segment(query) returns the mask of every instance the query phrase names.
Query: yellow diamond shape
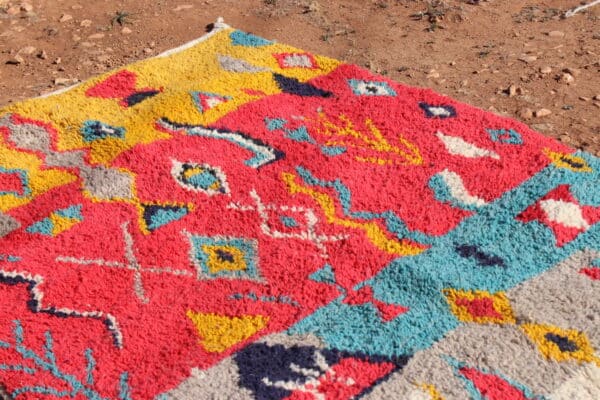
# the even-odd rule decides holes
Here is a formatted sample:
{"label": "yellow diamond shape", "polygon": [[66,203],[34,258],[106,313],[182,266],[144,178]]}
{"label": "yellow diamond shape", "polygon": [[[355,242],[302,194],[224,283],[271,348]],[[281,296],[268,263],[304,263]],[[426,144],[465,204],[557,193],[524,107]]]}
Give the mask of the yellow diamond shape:
{"label": "yellow diamond shape", "polygon": [[247,269],[246,261],[244,257],[244,252],[237,247],[224,245],[205,245],[201,248],[208,256],[206,264],[210,273],[212,274],[216,274],[222,271],[243,271]]}
{"label": "yellow diamond shape", "polygon": [[458,319],[464,322],[484,323],[511,324],[515,323],[515,318],[509,300],[503,292],[499,292],[492,294],[486,291],[468,291],[452,289],[446,289],[443,291],[446,296],[451,310]]}
{"label": "yellow diamond shape", "polygon": [[559,153],[555,152],[545,149],[544,152],[550,159],[557,168],[563,168],[568,169],[575,172],[592,172],[593,170],[589,165],[586,160],[581,157],[570,154],[564,153]]}
{"label": "yellow diamond shape", "polygon": [[525,324],[520,326],[527,335],[537,346],[541,353],[548,358],[558,361],[563,361],[576,360],[582,362],[599,362],[598,358],[594,355],[594,351],[585,333],[570,329],[563,329],[552,325],[532,324]]}

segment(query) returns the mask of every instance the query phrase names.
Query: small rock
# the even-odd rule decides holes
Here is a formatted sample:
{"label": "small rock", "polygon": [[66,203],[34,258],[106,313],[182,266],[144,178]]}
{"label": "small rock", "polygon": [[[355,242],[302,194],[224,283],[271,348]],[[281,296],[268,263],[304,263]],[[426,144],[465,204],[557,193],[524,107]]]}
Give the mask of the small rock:
{"label": "small rock", "polygon": [[154,51],[150,48],[144,48],[143,51],[145,54],[152,54],[153,52]]}
{"label": "small rock", "polygon": [[439,71],[438,73],[435,69],[431,69],[426,76],[427,78],[432,79],[436,79],[440,77]]}
{"label": "small rock", "polygon": [[456,62],[454,61],[452,61],[450,62],[449,63],[450,66],[455,66],[456,64]]}
{"label": "small rock", "polygon": [[20,7],[15,5],[10,7],[5,10],[5,13],[9,15],[16,15],[20,13]]}
{"label": "small rock", "polygon": [[565,36],[565,33],[561,31],[555,30],[556,31],[551,31],[547,33],[548,36],[554,38],[561,38]]}
{"label": "small rock", "polygon": [[600,102],[596,102],[592,103],[598,108],[600,108]]}
{"label": "small rock", "polygon": [[593,99],[599,101],[600,101],[600,94],[598,94],[594,96]]}
{"label": "small rock", "polygon": [[72,84],[77,82],[77,79],[63,78],[55,78],[54,80],[54,84],[57,85],[62,85],[64,86]]}
{"label": "small rock", "polygon": [[25,3],[25,2],[20,4],[20,10],[25,12],[29,12],[33,11],[33,6],[29,3]]}
{"label": "small rock", "polygon": [[76,42],[81,40],[81,37],[75,34],[72,36],[72,40]]}
{"label": "small rock", "polygon": [[568,73],[575,77],[581,74],[581,72],[579,69],[575,68],[566,68],[562,71]]}
{"label": "small rock", "polygon": [[545,66],[540,68],[540,73],[545,74],[550,74],[552,72],[552,68],[549,66]]}
{"label": "small rock", "polygon": [[73,19],[73,17],[69,14],[64,14],[59,18],[59,22],[63,23],[69,21]]}
{"label": "small rock", "polygon": [[36,49],[34,46],[28,46],[21,48],[18,52],[18,54],[30,55],[34,53]]}
{"label": "small rock", "polygon": [[62,61],[63,60],[59,57],[58,57],[53,61],[54,62],[52,63],[57,65],[61,63]]}
{"label": "small rock", "polygon": [[96,33],[89,36],[88,37],[89,40],[96,40],[104,38],[105,34],[103,33]]}
{"label": "small rock", "polygon": [[127,27],[123,27],[121,31],[122,34],[131,34],[132,32],[132,30],[131,29]]}
{"label": "small rock", "polygon": [[582,101],[586,102],[590,101],[590,98],[583,96],[579,96],[579,98],[578,99]]}
{"label": "small rock", "polygon": [[37,55],[37,57],[44,60],[48,57],[46,52],[45,50],[41,50]]}
{"label": "small rock", "polygon": [[523,92],[522,88],[519,87],[513,84],[512,84],[504,91],[510,96],[508,97],[513,97],[517,95],[521,95]]}
{"label": "small rock", "polygon": [[92,21],[88,19],[84,19],[86,20],[82,20],[80,24],[81,27],[90,27],[92,25]]}
{"label": "small rock", "polygon": [[548,109],[543,108],[538,110],[535,113],[535,117],[538,118],[544,117],[548,116],[552,114],[552,111]]}
{"label": "small rock", "polygon": [[13,56],[8,60],[5,62],[8,64],[17,65],[23,63],[24,63],[24,58],[19,54],[17,54]]}
{"label": "small rock", "polygon": [[575,79],[574,78],[571,74],[564,72],[566,73],[562,73],[559,78],[559,81],[566,84],[570,84],[574,82]]}
{"label": "small rock", "polygon": [[177,11],[176,12],[193,8],[193,5],[189,4],[183,4],[185,5],[180,5],[173,9],[173,11]]}
{"label": "small rock", "polygon": [[519,111],[518,116],[523,119],[528,120],[526,119],[531,119],[533,116],[533,112],[531,109],[527,108],[524,108]]}
{"label": "small rock", "polygon": [[519,57],[519,60],[524,62],[527,63],[531,63],[537,60],[537,57],[532,55],[521,55],[523,56]]}

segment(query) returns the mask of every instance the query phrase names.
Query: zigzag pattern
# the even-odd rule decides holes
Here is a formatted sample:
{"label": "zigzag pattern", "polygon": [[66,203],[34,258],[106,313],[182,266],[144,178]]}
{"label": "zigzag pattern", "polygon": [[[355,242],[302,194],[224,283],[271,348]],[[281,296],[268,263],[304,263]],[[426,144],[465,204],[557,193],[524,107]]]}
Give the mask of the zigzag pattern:
{"label": "zigzag pattern", "polygon": [[39,286],[43,283],[43,278],[37,275],[31,275],[27,273],[0,270],[0,283],[13,286],[20,284],[26,285],[30,298],[27,302],[28,309],[34,313],[43,313],[62,318],[67,318],[71,317],[80,318],[90,318],[102,321],[109,331],[113,339],[113,343],[117,348],[122,349],[123,345],[123,337],[118,325],[117,318],[110,314],[99,311],[86,311],[82,312],[65,308],[57,308],[53,306],[43,306],[42,301],[44,296],[43,292],[39,290]]}

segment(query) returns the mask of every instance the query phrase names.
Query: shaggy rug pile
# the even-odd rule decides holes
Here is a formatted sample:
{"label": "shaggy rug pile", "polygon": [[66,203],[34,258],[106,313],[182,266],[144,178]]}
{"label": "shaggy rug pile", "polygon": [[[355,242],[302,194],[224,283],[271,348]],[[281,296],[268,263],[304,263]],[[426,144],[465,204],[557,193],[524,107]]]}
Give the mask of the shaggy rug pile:
{"label": "shaggy rug pile", "polygon": [[209,399],[314,400],[378,399],[442,400],[599,399],[600,369],[600,160],[536,133],[522,123],[471,107],[428,90],[406,87],[369,71],[245,33],[218,22],[209,34],[180,48],[108,73],[61,92],[0,108],[0,387],[5,398],[115,400]]}

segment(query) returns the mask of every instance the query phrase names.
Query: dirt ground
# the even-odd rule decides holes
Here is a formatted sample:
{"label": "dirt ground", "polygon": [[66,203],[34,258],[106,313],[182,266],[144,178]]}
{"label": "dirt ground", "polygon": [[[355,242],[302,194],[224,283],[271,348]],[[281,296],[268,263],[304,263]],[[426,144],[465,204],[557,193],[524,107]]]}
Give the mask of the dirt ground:
{"label": "dirt ground", "polygon": [[203,34],[206,26],[220,16],[234,27],[314,52],[358,64],[412,86],[427,87],[478,107],[522,120],[537,130],[569,144],[600,155],[600,4],[568,18],[560,18],[564,11],[582,4],[576,0],[281,0],[121,0],[30,0],[26,1],[0,0],[0,105],[39,95],[180,45]]}

